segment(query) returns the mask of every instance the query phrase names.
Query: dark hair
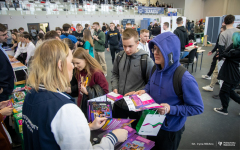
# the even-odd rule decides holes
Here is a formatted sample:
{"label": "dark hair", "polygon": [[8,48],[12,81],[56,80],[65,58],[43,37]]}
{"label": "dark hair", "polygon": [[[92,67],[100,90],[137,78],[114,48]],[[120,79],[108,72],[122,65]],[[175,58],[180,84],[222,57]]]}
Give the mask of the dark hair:
{"label": "dark hair", "polygon": [[159,25],[156,23],[155,22],[154,27],[157,27]]}
{"label": "dark hair", "polygon": [[60,27],[56,27],[55,30],[55,31],[60,30],[62,33],[62,29]]}
{"label": "dark hair", "polygon": [[226,25],[231,24],[234,22],[235,18],[235,16],[234,16],[230,14],[231,15],[227,15],[224,19],[224,22]]}
{"label": "dark hair", "polygon": [[226,28],[226,25],[224,25],[221,27],[225,32]]}
{"label": "dark hair", "polygon": [[169,27],[169,23],[167,22],[162,23],[166,26],[167,26],[168,29]]}
{"label": "dark hair", "polygon": [[152,23],[151,21],[150,24]]}
{"label": "dark hair", "polygon": [[102,29],[103,32],[107,31],[106,30],[106,26],[103,26]]}
{"label": "dark hair", "polygon": [[43,33],[39,33],[38,36],[42,41],[44,38],[44,34]]}
{"label": "dark hair", "polygon": [[183,20],[183,18],[182,17],[178,17],[177,20],[177,24],[181,24]]}
{"label": "dark hair", "polygon": [[70,27],[71,29],[71,25],[67,24],[63,24],[63,31],[68,31],[69,29]]}
{"label": "dark hair", "polygon": [[68,38],[65,38],[61,41],[63,41],[63,43],[67,44],[70,50],[73,50],[74,49],[74,45],[72,41]]}
{"label": "dark hair", "polygon": [[23,34],[30,34],[26,31],[24,31]]}
{"label": "dark hair", "polygon": [[30,34],[26,33],[28,34],[23,34],[23,38],[25,38],[31,40],[33,39],[31,38]]}
{"label": "dark hair", "polygon": [[7,31],[7,27],[4,25],[0,23],[0,31],[3,32]]}
{"label": "dark hair", "polygon": [[50,31],[49,31],[45,34],[44,39],[45,40],[52,39],[56,39],[56,37],[59,37],[58,33],[56,31],[52,30]]}
{"label": "dark hair", "polygon": [[13,29],[12,32],[17,33],[18,33],[18,30],[17,29]]}
{"label": "dark hair", "polygon": [[88,28],[88,24],[85,24],[85,28]]}
{"label": "dark hair", "polygon": [[18,29],[18,31],[23,30],[25,29],[21,27]]}

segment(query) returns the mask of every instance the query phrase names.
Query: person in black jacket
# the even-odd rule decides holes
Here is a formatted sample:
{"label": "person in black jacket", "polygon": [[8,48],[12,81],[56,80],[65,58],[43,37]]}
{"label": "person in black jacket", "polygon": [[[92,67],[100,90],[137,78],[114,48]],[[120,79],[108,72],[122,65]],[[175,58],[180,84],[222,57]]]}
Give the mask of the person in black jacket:
{"label": "person in black jacket", "polygon": [[182,17],[178,17],[177,19],[177,23],[178,27],[174,30],[174,34],[175,34],[179,37],[181,45],[181,52],[182,54],[181,59],[185,58],[189,53],[190,52],[186,52],[184,51],[185,49],[185,45],[187,45],[189,40],[188,39],[188,35],[187,31],[183,25],[183,19]]}
{"label": "person in black jacket", "polygon": [[239,85],[240,81],[240,73],[239,69],[240,59],[240,31],[233,33],[233,43],[222,53],[220,53],[219,57],[221,57],[225,58],[225,60],[219,72],[218,79],[224,81],[220,90],[219,96],[221,101],[222,107],[220,108],[214,108],[214,111],[221,114],[226,115],[228,115],[228,111],[227,110],[229,103],[230,98],[239,104],[240,104],[240,96],[234,91],[237,86]]}
{"label": "person in black jacket", "polygon": [[[115,56],[116,55],[114,54],[119,52],[119,42],[121,37],[119,32],[116,28],[115,30],[115,25],[114,23],[110,23],[110,32],[109,30],[106,36],[106,42],[108,42],[110,46],[111,55],[112,57],[112,65],[114,62]],[[108,44],[106,44],[107,51],[109,51]]]}
{"label": "person in black jacket", "polygon": [[2,44],[3,42],[7,42],[8,35],[7,34],[7,27],[2,24],[0,24],[0,59],[0,94],[0,102],[3,101],[7,100],[8,98],[11,94],[13,90],[14,86],[14,76],[13,69],[11,65],[10,61],[7,54],[3,48],[2,49]]}
{"label": "person in black jacket", "polygon": [[159,35],[161,32],[161,30],[157,23],[155,23],[153,28],[152,29],[152,35],[155,36]]}
{"label": "person in black jacket", "polygon": [[207,75],[202,75],[202,78],[205,79],[211,80],[211,76],[213,73],[214,69],[215,69],[218,58],[215,56],[217,56],[217,52],[216,52],[218,48],[219,37],[221,33],[222,32],[226,30],[226,26],[224,24],[221,28],[221,31],[217,39],[216,45],[215,46],[212,51],[210,51],[208,52],[208,56],[212,55],[215,51],[216,53],[213,57],[213,58],[209,72],[208,71]]}

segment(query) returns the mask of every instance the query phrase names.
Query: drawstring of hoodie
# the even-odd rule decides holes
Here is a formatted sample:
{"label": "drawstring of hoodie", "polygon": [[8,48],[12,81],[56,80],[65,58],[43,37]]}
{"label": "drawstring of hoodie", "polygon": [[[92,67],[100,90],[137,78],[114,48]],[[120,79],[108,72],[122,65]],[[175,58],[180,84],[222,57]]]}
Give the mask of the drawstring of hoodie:
{"label": "drawstring of hoodie", "polygon": [[160,93],[161,93],[161,89],[162,77],[162,73],[161,71],[160,76],[159,87],[159,98],[161,94]]}

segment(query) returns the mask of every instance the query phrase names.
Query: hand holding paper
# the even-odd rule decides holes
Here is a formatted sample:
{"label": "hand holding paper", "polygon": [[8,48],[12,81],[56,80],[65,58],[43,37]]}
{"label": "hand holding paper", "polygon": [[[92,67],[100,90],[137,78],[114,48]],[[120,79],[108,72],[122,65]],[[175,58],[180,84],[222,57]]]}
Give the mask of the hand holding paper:
{"label": "hand holding paper", "polygon": [[143,94],[147,92],[144,90],[140,90],[134,93],[135,94],[141,96]]}
{"label": "hand holding paper", "polygon": [[170,111],[170,105],[166,103],[161,103],[163,104],[159,104],[164,107],[157,108],[159,114],[164,115],[169,113]]}
{"label": "hand holding paper", "polygon": [[102,127],[106,122],[107,118],[103,117],[105,118],[102,118],[96,117],[94,121],[93,122],[89,124],[90,130],[96,130]]}

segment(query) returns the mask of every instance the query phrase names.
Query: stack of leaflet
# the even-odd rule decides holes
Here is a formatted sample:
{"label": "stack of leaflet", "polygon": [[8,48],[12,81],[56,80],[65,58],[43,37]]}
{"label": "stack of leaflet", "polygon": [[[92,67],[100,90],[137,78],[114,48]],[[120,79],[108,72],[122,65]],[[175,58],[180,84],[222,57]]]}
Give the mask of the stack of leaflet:
{"label": "stack of leaflet", "polygon": [[136,111],[134,112],[141,111],[142,111],[146,109],[153,109],[162,107],[164,107],[160,105],[155,102],[149,94],[145,93],[145,94],[140,95],[142,96],[136,95],[132,95],[123,97],[127,104],[130,111]]}
{"label": "stack of leaflet", "polygon": [[127,139],[118,149],[119,150],[149,150],[155,146],[155,142],[152,141],[142,137],[135,134],[134,135]]}
{"label": "stack of leaflet", "polygon": [[115,102],[122,99],[124,97],[122,95],[114,93],[115,92],[111,92],[107,94],[107,98],[108,98],[114,101]]}
{"label": "stack of leaflet", "polygon": [[[128,131],[128,138],[132,137],[136,132],[137,131],[132,128],[128,126],[125,126],[121,129],[124,129]],[[112,130],[108,130],[98,135],[98,136],[101,140],[102,137],[106,137],[108,133],[114,131]],[[116,147],[120,144],[122,143],[120,142],[119,142],[115,144],[115,148]]]}
{"label": "stack of leaflet", "polygon": [[104,130],[110,130],[119,129],[129,125],[136,120],[134,119],[128,119],[114,118],[110,118],[109,120],[108,118],[106,122],[101,129]]}

